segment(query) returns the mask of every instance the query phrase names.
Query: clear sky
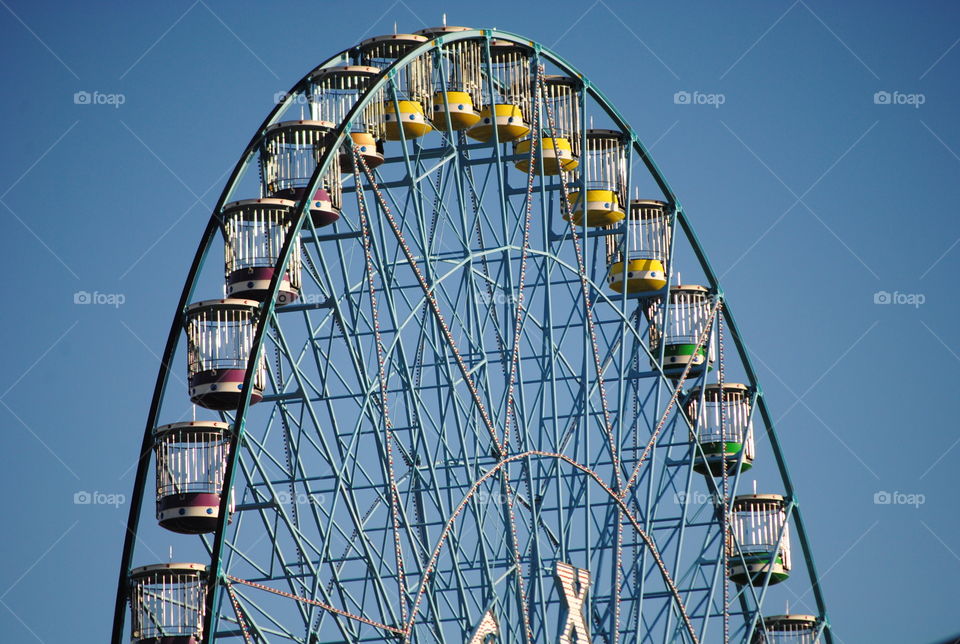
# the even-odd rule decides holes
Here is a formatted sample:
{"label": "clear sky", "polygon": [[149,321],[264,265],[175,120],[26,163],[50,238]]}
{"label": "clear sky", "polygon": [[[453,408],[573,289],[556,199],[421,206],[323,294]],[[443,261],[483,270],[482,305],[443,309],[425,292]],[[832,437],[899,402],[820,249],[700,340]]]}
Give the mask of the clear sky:
{"label": "clear sky", "polygon": [[773,410],[807,524],[836,634],[842,642],[929,642],[960,630],[956,581],[960,572],[960,533],[955,470],[960,433],[952,395],[940,389],[960,368],[956,277],[960,271],[960,95],[960,9],[952,2],[830,2],[818,1],[639,3],[610,0],[457,3],[380,0],[345,3],[188,2],[137,3],[0,0],[2,118],[7,125],[0,171],[0,255],[11,272],[1,321],[5,372],[0,378],[0,475],[10,524],[0,537],[0,641],[104,642],[109,631],[126,510],[110,504],[131,493],[132,474],[163,343],[196,243],[227,175],[275,98],[315,64],[364,37],[437,25],[446,11],[449,24],[503,28],[552,46],[604,91],[646,142],[688,212],[731,301]]}

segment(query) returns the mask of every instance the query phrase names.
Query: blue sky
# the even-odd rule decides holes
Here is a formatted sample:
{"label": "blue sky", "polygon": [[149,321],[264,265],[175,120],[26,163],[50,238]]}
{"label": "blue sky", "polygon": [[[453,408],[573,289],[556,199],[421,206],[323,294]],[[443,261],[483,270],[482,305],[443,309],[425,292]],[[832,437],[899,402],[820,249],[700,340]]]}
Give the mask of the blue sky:
{"label": "blue sky", "polygon": [[[960,434],[950,395],[939,388],[960,366],[955,281],[960,265],[960,124],[957,119],[960,9],[948,2],[764,2],[652,4],[617,2],[480,2],[265,3],[261,2],[75,3],[1,0],[0,29],[8,62],[0,71],[7,93],[0,110],[8,126],[0,172],[0,252],[12,273],[3,317],[5,375],[0,378],[0,421],[4,446],[0,476],[13,522],[0,539],[0,631],[5,641],[104,641],[108,632],[126,512],[108,502],[131,492],[133,465],[168,324],[195,246],[228,172],[274,100],[317,62],[365,37],[437,24],[445,11],[450,24],[500,28],[526,35],[560,52],[605,92],[645,141],[682,202],[720,276],[760,373],[788,458],[814,548],[832,621],[840,641],[928,642],[956,631],[956,578],[960,571],[960,524],[953,471]],[[100,492],[99,503],[74,503],[80,492]]]}

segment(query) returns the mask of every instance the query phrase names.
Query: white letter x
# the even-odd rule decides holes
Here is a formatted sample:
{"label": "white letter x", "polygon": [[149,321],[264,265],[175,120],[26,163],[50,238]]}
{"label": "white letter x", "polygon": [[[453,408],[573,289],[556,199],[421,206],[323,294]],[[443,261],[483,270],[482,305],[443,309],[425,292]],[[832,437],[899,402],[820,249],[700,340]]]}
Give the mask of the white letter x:
{"label": "white letter x", "polygon": [[582,644],[588,644],[590,640],[588,627],[583,612],[583,606],[586,600],[590,582],[590,574],[589,570],[575,568],[570,564],[562,562],[557,562],[555,568],[555,580],[559,590],[563,595],[567,610],[565,622],[561,630],[559,640],[559,644],[571,644],[575,642]]}

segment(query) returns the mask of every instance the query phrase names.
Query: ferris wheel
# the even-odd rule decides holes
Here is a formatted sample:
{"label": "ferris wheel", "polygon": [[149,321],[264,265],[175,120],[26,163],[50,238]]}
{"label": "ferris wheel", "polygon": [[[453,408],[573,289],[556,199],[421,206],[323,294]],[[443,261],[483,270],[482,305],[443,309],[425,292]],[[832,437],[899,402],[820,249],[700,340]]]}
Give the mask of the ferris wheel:
{"label": "ferris wheel", "polygon": [[726,299],[679,201],[627,121],[586,77],[550,49],[509,32],[446,27],[371,38],[326,60],[297,82],[254,134],[228,181],[203,234],[174,315],[145,429],[121,564],[112,641],[181,644],[230,639],[245,642],[832,642],[831,629],[799,508],[765,400]]}

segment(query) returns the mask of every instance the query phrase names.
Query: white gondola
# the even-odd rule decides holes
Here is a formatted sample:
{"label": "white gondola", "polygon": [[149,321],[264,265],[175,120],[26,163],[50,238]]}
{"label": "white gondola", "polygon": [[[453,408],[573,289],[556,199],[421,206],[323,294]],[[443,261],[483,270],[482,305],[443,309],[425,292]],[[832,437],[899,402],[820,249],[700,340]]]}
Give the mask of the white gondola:
{"label": "white gondola", "polygon": [[[263,301],[267,298],[277,262],[288,232],[293,225],[296,202],[288,200],[267,198],[233,202],[224,206],[221,218],[221,224],[225,242],[225,273],[227,297]],[[301,287],[302,263],[299,238],[293,241],[292,253],[280,282],[277,298],[278,307],[298,299]]]}
{"label": "white gondola", "polygon": [[608,235],[608,287],[619,293],[626,292],[629,297],[649,297],[661,292],[666,287],[669,268],[668,258],[670,250],[671,228],[670,206],[663,201],[634,199],[630,204],[622,238],[618,235]]}
{"label": "white gondola", "polygon": [[752,644],[819,644],[820,640],[819,620],[813,615],[788,614],[776,616],[763,617],[752,639]]}
{"label": "white gondola", "polygon": [[607,226],[623,220],[625,215],[627,181],[626,172],[626,164],[629,138],[622,132],[612,130],[592,129],[586,132],[586,149],[578,171],[583,173],[586,197],[582,198],[579,190],[572,191],[567,195],[573,222],[578,225],[595,226]]}
{"label": "white gondola", "polygon": [[[377,67],[358,65],[342,65],[320,69],[311,76],[309,95],[311,118],[317,121],[335,123],[341,123],[347,120],[347,116],[381,70]],[[384,160],[382,139],[378,139],[377,135],[381,128],[380,118],[369,110],[363,110],[353,118],[351,126],[350,143],[359,147],[359,153],[371,169],[381,165]],[[341,152],[339,160],[341,173],[353,172],[353,151],[346,146]]]}
{"label": "white gondola", "polygon": [[729,560],[729,578],[738,585],[762,585],[768,576],[771,585],[784,581],[789,577],[791,566],[789,525],[787,511],[787,503],[783,496],[775,494],[748,494],[735,497],[731,509],[730,533],[727,545]]}
{"label": "white gondola", "polygon": [[651,354],[656,358],[661,350],[660,341],[664,343],[663,371],[668,377],[679,378],[689,364],[688,378],[697,378],[714,362],[714,353],[709,330],[705,342],[697,348],[698,343],[709,323],[713,299],[710,291],[706,287],[695,285],[676,285],[669,290],[666,332],[662,330],[663,313],[662,309],[664,297],[653,298],[647,308],[647,314],[649,326],[649,346]]}
{"label": "white gondola", "polygon": [[[265,197],[278,198],[299,202],[305,198],[309,182],[329,145],[334,127],[333,123],[325,121],[301,120],[276,123],[267,129],[260,152],[261,181]],[[334,222],[340,217],[342,194],[338,157],[334,156],[317,189],[309,198],[309,211],[315,227],[325,226]]]}
{"label": "white gondola", "polygon": [[[433,127],[428,117],[432,100],[432,57],[427,54],[415,59],[408,64],[396,69],[391,82],[370,105],[369,119],[380,123],[379,138],[395,141],[420,137],[432,131]],[[363,41],[359,47],[361,62],[368,66],[385,69],[427,41],[427,37],[419,34],[394,34],[371,38]]]}
{"label": "white gondola", "polygon": [[231,436],[230,427],[227,423],[214,421],[192,421],[161,426],[154,429],[154,449],[156,468],[156,506],[159,525],[174,532],[185,534],[199,534],[213,532],[217,525],[228,450]]}
{"label": "white gondola", "polygon": [[207,566],[196,563],[169,563],[144,566],[130,570],[131,641],[137,644],[196,644],[202,640],[205,611],[205,598],[208,581]]}
{"label": "white gondola", "polygon": [[[489,44],[491,77],[483,81],[482,92],[484,99],[479,122],[467,131],[467,136],[485,142],[498,141],[502,143],[517,140],[527,135],[530,131],[529,121],[531,113],[531,67],[532,49],[516,43],[502,40],[492,40]],[[493,95],[489,96],[491,84]]]}
{"label": "white gondola", "polygon": [[[244,378],[260,308],[260,302],[243,299],[224,299],[197,302],[188,306],[184,316],[188,347],[188,382],[190,397],[195,404],[214,410],[224,411],[236,409],[241,399]],[[265,377],[265,363],[261,355],[261,361],[254,373],[252,389],[250,393],[250,405],[261,401]]]}
{"label": "white gondola", "polygon": [[716,476],[721,476],[725,467],[728,472],[735,471],[742,457],[741,472],[751,468],[755,455],[750,390],[746,385],[737,383],[724,383],[722,388],[717,384],[708,384],[702,392],[699,388],[688,392],[687,414],[695,424],[696,437],[703,449],[703,456],[695,455],[694,469],[701,473],[709,472]]}

